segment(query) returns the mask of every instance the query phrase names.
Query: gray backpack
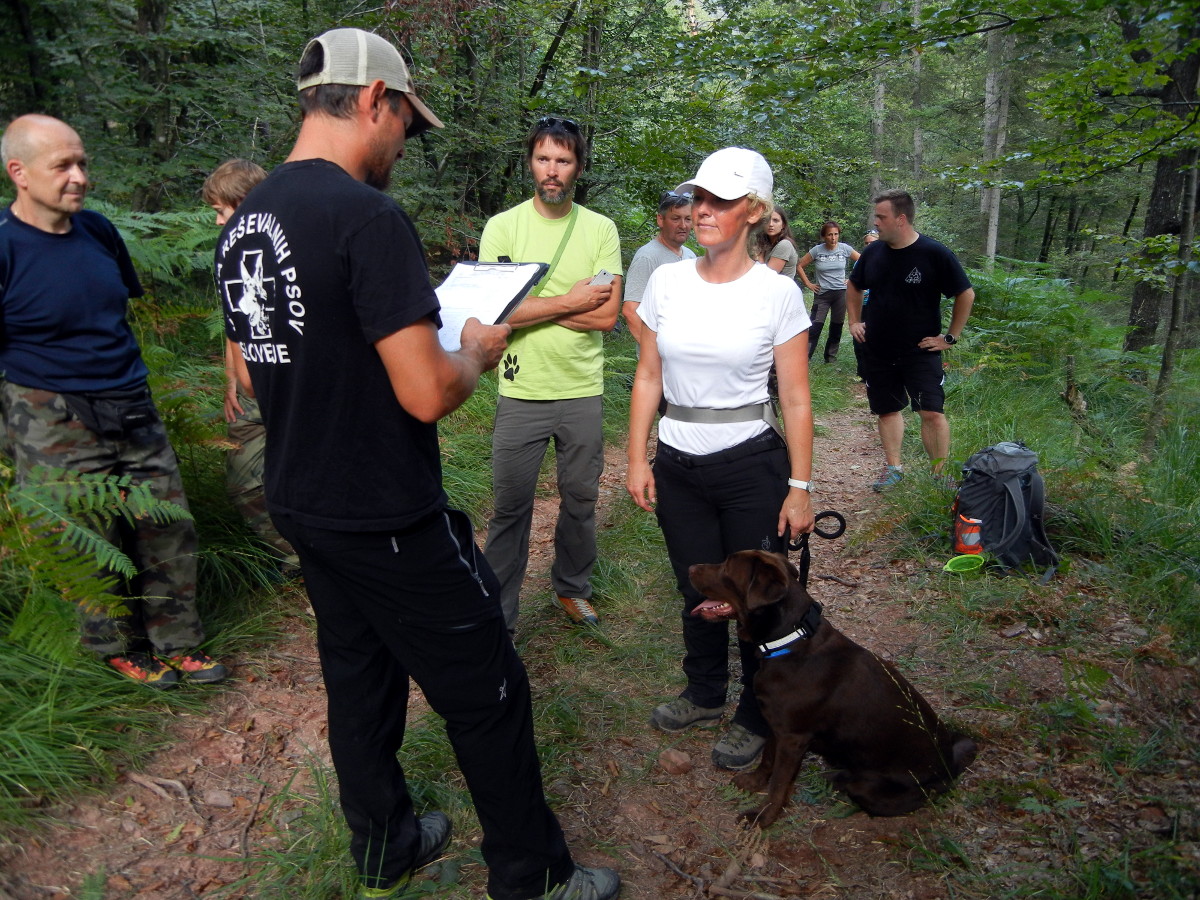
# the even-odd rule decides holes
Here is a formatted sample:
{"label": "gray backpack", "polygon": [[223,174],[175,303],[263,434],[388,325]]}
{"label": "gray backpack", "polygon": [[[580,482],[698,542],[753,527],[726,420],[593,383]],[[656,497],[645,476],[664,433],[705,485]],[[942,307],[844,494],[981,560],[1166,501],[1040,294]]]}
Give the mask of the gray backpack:
{"label": "gray backpack", "polygon": [[1044,481],[1037,467],[1038,455],[1019,442],[1003,442],[974,453],[964,464],[963,477],[953,507],[955,520],[978,520],[979,541],[982,551],[1004,570],[1022,569],[1031,564],[1044,572],[1040,580],[1045,584],[1052,576],[1059,562],[1059,556],[1050,544],[1044,528]]}

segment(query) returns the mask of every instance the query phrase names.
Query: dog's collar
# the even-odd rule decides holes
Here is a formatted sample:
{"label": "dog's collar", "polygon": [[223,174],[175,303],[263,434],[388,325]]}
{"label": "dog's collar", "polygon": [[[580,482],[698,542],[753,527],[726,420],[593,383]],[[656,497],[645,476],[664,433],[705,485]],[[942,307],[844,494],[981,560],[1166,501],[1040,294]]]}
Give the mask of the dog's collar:
{"label": "dog's collar", "polygon": [[822,606],[814,600],[796,629],[783,637],[757,645],[758,650],[763,654],[763,660],[788,654],[792,652],[791,645],[799,641],[811,638],[819,626],[821,620]]}

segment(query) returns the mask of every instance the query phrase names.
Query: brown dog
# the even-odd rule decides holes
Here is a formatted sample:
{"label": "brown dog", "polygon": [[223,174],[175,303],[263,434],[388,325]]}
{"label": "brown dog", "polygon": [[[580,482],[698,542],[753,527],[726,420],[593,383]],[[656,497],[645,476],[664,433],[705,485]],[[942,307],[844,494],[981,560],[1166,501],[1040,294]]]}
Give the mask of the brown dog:
{"label": "brown dog", "polygon": [[734,785],[751,793],[768,789],[767,803],[741,815],[765,827],[775,821],[790,798],[799,767],[808,749],[818,753],[835,770],[825,776],[872,816],[902,815],[918,808],[932,795],[946,790],[976,757],[976,742],[943,726],[929,705],[891,663],[879,659],[820,618],[820,609],[800,582],[797,570],[781,555],[758,551],[743,551],[731,555],[721,564],[693,565],[689,571],[691,583],[709,599],[730,604],[737,616],[739,637],[758,646],[762,662],[753,685],[763,713],[772,730],[757,769],[734,777]]}

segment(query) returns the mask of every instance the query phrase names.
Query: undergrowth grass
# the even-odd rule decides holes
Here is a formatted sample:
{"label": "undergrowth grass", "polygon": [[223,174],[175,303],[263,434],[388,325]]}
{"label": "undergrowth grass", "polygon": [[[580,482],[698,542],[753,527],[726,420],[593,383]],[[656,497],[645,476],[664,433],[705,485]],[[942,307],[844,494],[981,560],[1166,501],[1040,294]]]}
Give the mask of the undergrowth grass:
{"label": "undergrowth grass", "polygon": [[[947,408],[954,435],[951,472],[974,450],[1001,440],[1021,439],[1039,453],[1049,492],[1051,536],[1068,560],[1059,579],[1045,588],[1020,578],[949,579],[939,565],[949,553],[949,490],[928,478],[910,477],[888,495],[877,519],[858,528],[857,545],[884,541],[896,557],[923,561],[921,573],[895,583],[892,600],[908,604],[928,629],[928,641],[896,661],[952,700],[954,724],[976,734],[985,750],[967,789],[940,800],[925,825],[913,825],[895,859],[911,871],[936,874],[955,897],[1185,897],[1198,886],[1178,847],[1183,835],[1100,837],[1080,832],[1079,821],[1110,808],[1154,802],[1184,823],[1180,795],[1155,796],[1148,779],[1195,755],[1184,720],[1147,723],[1120,710],[1132,671],[1148,657],[1165,666],[1200,652],[1197,527],[1200,465],[1195,359],[1189,359],[1172,400],[1173,417],[1149,460],[1138,456],[1150,358],[1118,354],[1119,339],[1065,283],[978,277],[979,298],[966,341],[950,355]],[[646,779],[654,760],[613,773],[599,771],[597,748],[643,729],[650,708],[679,689],[679,601],[657,524],[618,490],[601,521],[595,588],[603,629],[574,629],[551,604],[548,580],[527,582],[517,642],[531,677],[544,781],[552,806],[584,812],[596,784]],[[347,837],[328,770],[315,760],[270,802],[271,835],[246,860],[246,878],[226,888],[230,897],[323,899],[350,896],[356,879],[346,856]],[[448,864],[425,872],[414,892],[454,898],[478,895],[484,876],[473,809],[440,720],[431,715],[410,723],[403,759],[419,808],[444,808],[457,826]],[[202,534],[222,551],[206,563],[207,605],[221,646],[246,646],[263,639],[239,597],[252,596],[261,567],[246,535],[221,507],[218,450],[191,449],[186,464]],[[490,374],[473,399],[440,426],[445,477],[450,500],[482,525],[490,503],[490,438],[496,377]],[[81,780],[100,788],[131,734],[161,734],[156,702],[140,708],[111,677],[96,698],[103,715],[124,717],[122,740],[79,739],[83,762],[66,759],[42,792],[51,797],[70,793]],[[607,336],[605,434],[621,446],[635,356],[628,334]],[[817,808],[825,820],[854,812],[831,794],[816,764],[803,770],[785,828],[802,828]],[[813,401],[817,419],[847,404],[853,358],[813,369]],[[42,708],[42,721],[61,726],[59,706],[78,689],[60,687],[76,673],[56,672],[12,702]],[[27,679],[29,664],[0,647],[0,698]],[[903,449],[914,475],[924,458],[914,421]],[[1052,866],[1007,855],[1009,845],[1029,846],[1058,860]],[[1061,782],[1063,770],[1089,772],[1082,800]],[[18,822],[26,812],[19,790],[0,809]],[[1088,403],[1070,412],[1059,395],[1074,388]],[[0,760],[0,784],[20,782],[6,773]],[[1000,757],[1020,760],[1010,768],[993,761]],[[745,801],[730,788],[731,805]]]}

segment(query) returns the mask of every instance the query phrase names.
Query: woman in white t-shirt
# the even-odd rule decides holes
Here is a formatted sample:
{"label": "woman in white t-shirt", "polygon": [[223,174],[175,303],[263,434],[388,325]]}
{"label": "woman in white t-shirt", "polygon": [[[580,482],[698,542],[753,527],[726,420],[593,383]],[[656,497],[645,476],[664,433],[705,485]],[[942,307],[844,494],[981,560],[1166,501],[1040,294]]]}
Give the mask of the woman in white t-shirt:
{"label": "woman in white t-shirt", "polygon": [[[840,343],[846,312],[846,274],[847,264],[858,260],[861,254],[850,245],[840,241],[840,227],[836,222],[828,221],[823,224],[821,231],[823,243],[815,246],[798,262],[798,273],[803,282],[814,294],[808,354],[810,359],[815,350],[827,314],[830,320],[824,355],[825,363],[835,362]],[[804,268],[815,262],[816,285],[810,281]]]}
{"label": "woman in white t-shirt", "polygon": [[[773,177],[765,158],[745,148],[726,148],[708,156],[693,179],[676,190],[692,192],[695,239],[707,251],[704,257],[659,268],[651,277],[637,312],[645,326],[633,391],[629,431],[627,489],[641,509],[656,512],[683,600],[684,670],[688,685],[677,699],[655,707],[650,722],[665,732],[715,724],[724,711],[728,679],[728,606],[704,599],[687,579],[690,565],[720,562],[731,552],[748,549],[783,551],[787,536],[811,531],[812,416],[806,355],[809,321],[798,285],[754,261],[747,252],[749,234],[771,214]],[[753,646],[740,642],[744,686],[729,728],[713,749],[713,763],[725,768],[742,769],[754,763],[769,732],[752,689],[759,661]],[[766,381],[773,363],[776,367],[786,440],[777,433]],[[661,396],[670,404],[659,424],[657,452],[653,465],[646,458],[651,429]]]}

